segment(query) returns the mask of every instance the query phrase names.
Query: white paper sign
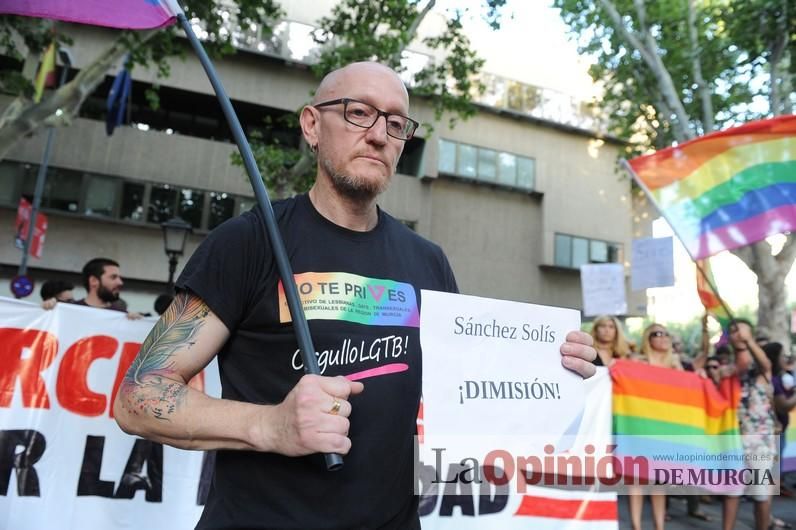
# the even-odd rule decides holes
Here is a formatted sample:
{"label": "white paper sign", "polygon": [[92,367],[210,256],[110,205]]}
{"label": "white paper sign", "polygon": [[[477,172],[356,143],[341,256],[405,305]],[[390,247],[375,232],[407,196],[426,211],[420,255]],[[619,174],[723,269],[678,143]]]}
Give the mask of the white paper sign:
{"label": "white paper sign", "polygon": [[646,238],[634,240],[632,244],[631,274],[632,282],[632,289],[636,291],[648,288],[674,286],[673,255],[673,240],[671,236],[662,238]]}
{"label": "white paper sign", "polygon": [[435,447],[435,436],[445,440],[446,455],[453,459],[482,456],[497,447],[509,451],[528,451],[527,440],[533,436],[554,444],[578,420],[584,404],[584,384],[582,378],[562,366],[560,348],[568,332],[580,328],[580,314],[574,310],[423,290],[420,337],[423,354],[423,392],[426,447]]}
{"label": "white paper sign", "polygon": [[627,313],[627,304],[625,294],[625,285],[624,268],[622,264],[611,263],[609,264],[590,264],[581,266],[581,280],[583,299],[583,311],[585,316],[593,316],[605,314],[612,315],[621,315]]}

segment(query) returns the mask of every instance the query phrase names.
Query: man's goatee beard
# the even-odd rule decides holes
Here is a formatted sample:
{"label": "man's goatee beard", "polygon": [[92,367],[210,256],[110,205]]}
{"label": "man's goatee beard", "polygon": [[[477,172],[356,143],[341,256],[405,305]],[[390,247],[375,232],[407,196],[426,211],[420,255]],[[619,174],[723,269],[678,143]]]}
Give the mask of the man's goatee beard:
{"label": "man's goatee beard", "polygon": [[386,190],[389,179],[383,181],[379,180],[371,180],[355,176],[349,175],[336,171],[329,160],[324,160],[323,165],[331,179],[332,184],[334,188],[339,194],[352,200],[360,202],[371,201]]}

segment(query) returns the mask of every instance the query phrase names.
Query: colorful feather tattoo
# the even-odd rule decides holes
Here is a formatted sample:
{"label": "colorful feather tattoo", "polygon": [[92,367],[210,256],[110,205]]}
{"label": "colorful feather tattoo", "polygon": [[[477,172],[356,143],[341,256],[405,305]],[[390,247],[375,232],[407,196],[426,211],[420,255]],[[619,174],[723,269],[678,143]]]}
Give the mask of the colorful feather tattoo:
{"label": "colorful feather tattoo", "polygon": [[187,385],[176,382],[171,376],[175,373],[172,356],[178,349],[191,347],[195,342],[195,337],[209,312],[208,306],[199,298],[183,292],[178,294],[163,316],[157,322],[145,340],[136,358],[128,369],[120,390],[125,397],[125,408],[134,414],[149,414],[159,419],[168,421],[170,415],[174,413],[184,399],[187,392]]}

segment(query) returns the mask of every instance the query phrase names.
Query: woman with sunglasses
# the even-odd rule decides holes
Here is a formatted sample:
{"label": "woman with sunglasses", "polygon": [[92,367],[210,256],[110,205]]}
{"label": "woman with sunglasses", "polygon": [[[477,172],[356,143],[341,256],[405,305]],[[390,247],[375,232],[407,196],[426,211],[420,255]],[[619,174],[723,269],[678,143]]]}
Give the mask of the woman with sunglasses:
{"label": "woman with sunglasses", "polygon": [[[673,352],[670,333],[662,324],[653,323],[646,328],[642,336],[640,362],[645,362],[655,366],[679,370],[683,370],[679,357]],[[666,517],[666,494],[650,494],[655,530],[663,530]],[[639,493],[630,493],[629,498],[631,521],[633,530],[641,530],[641,522],[643,507],[643,495]]]}
{"label": "woman with sunglasses", "polygon": [[671,335],[664,325],[653,323],[648,326],[643,333],[641,347],[641,356],[642,360],[654,366],[683,370],[679,357],[674,351],[672,347]]}
{"label": "woman with sunglasses", "polygon": [[605,315],[597,317],[593,322],[591,333],[594,340],[594,346],[597,351],[597,356],[593,362],[597,366],[609,366],[613,364],[614,360],[628,357],[630,350],[628,343],[622,330],[622,326],[616,317]]}

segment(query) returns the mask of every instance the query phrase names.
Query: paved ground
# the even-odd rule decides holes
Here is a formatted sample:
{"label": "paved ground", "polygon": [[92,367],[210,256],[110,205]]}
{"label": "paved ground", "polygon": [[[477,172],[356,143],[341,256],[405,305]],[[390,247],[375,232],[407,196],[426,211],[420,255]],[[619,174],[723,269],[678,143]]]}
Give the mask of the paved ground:
{"label": "paved ground", "polygon": [[[683,530],[687,529],[706,530],[721,529],[721,498],[715,498],[711,504],[700,504],[700,509],[711,517],[711,522],[702,521],[688,516],[685,497],[679,498],[670,498],[668,512],[672,519],[666,523],[666,530]],[[792,524],[796,530],[796,498],[788,498],[776,495],[773,500],[773,514],[784,521]],[[739,530],[754,530],[753,501],[742,500],[735,528]],[[620,525],[620,530],[631,530],[627,497],[620,497],[619,505]],[[651,507],[647,500],[644,505],[643,520],[643,529],[654,529],[651,514]],[[796,477],[791,474],[787,479],[787,483],[792,484],[796,481]]]}

